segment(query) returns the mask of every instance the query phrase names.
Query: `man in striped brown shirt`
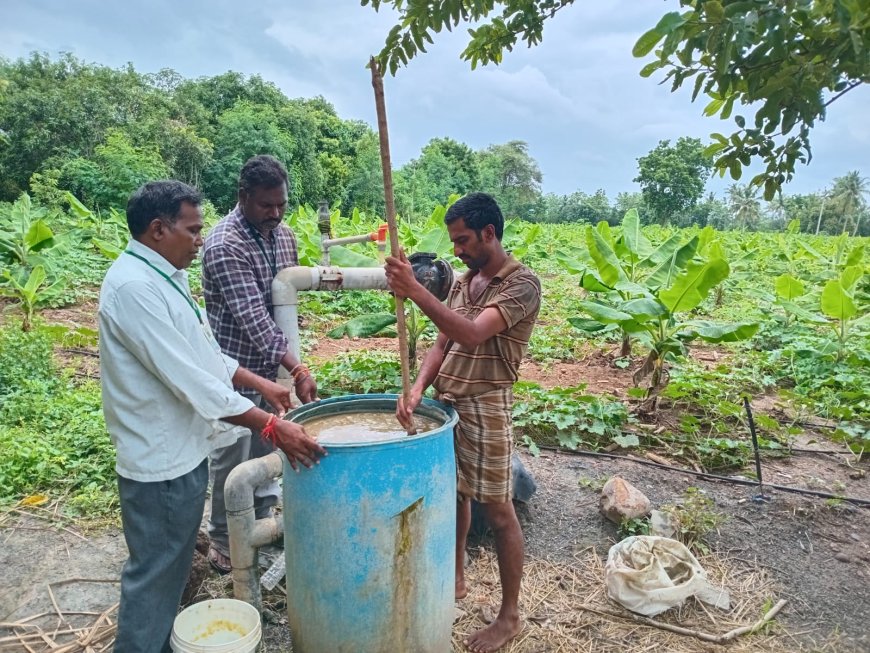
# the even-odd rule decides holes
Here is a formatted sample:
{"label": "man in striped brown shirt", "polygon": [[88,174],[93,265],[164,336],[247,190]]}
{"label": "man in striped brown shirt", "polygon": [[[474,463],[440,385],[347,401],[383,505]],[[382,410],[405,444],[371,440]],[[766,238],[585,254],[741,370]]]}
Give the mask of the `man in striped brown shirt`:
{"label": "man in striped brown shirt", "polygon": [[512,389],[540,307],[541,285],[534,273],[503,249],[501,242],[505,220],[494,198],[483,193],[472,193],[453,203],[444,217],[456,256],[470,268],[452,287],[445,306],[416,280],[404,253],[386,260],[386,272],[389,285],[396,294],[411,299],[440,329],[436,340],[424,360],[406,403],[400,398],[396,416],[406,428],[427,387],[433,383],[439,399],[453,405],[460,417],[455,432],[458,485],[456,568],[456,598],[467,595],[464,573],[465,544],[471,521],[471,498],[478,501],[494,534],[502,588],[502,602],[498,616],[490,625],[471,634],[463,643],[474,653],[497,651],[521,631],[518,601],[524,556],[522,532],[511,501]]}

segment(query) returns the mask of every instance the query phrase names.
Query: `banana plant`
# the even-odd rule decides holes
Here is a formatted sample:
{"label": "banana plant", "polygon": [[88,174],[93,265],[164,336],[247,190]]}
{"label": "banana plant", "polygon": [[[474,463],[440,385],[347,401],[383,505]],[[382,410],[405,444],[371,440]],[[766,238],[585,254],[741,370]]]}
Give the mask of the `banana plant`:
{"label": "banana plant", "polygon": [[859,307],[855,291],[865,274],[863,267],[859,265],[853,265],[845,268],[838,278],[828,280],[822,290],[820,301],[822,313],[833,321],[828,323],[834,331],[837,341],[837,361],[842,360],[846,351],[847,342],[851,334],[857,329],[870,323],[870,312],[866,305]]}
{"label": "banana plant", "polygon": [[417,359],[417,349],[422,336],[429,329],[432,321],[426,316],[410,301],[406,322],[406,329],[408,333],[408,342],[409,358],[411,370],[416,369]]}
{"label": "banana plant", "polygon": [[814,313],[798,302],[807,295],[807,288],[802,280],[788,273],[779,276],[774,280],[775,298],[774,303],[782,309],[785,315],[783,326],[788,329],[793,318],[815,324],[827,324],[828,320],[822,316]]}
{"label": "banana plant", "polygon": [[71,212],[77,219],[80,226],[84,226],[89,232],[90,240],[93,245],[102,255],[111,260],[115,260],[122,252],[128,239],[127,223],[124,214],[111,207],[105,215],[99,211],[94,212],[89,209],[70,192],[65,190],[64,198],[69,206]]}
{"label": "banana plant", "polygon": [[21,270],[34,268],[38,265],[48,266],[48,262],[40,252],[45,252],[55,245],[55,235],[44,218],[45,211],[33,208],[29,195],[25,193],[11,206],[7,216],[0,216],[0,260]]}
{"label": "banana plant", "polygon": [[397,321],[395,313],[387,313],[373,313],[361,315],[353,318],[339,325],[328,332],[327,337],[335,339],[339,339],[345,336],[352,338],[363,338],[373,336],[381,332],[388,327],[394,325]]}
{"label": "banana plant", "polygon": [[537,223],[532,224],[516,220],[509,220],[504,227],[503,241],[505,249],[518,259],[526,262],[543,258],[547,255],[543,248],[545,242],[541,225]]}
{"label": "banana plant", "polygon": [[[594,227],[588,226],[585,233],[586,251],[575,257],[562,255],[557,258],[564,269],[580,276],[580,287],[603,298],[606,303],[613,305],[648,296],[649,288],[656,288],[669,283],[677,272],[694,256],[700,245],[709,241],[713,234],[712,228],[706,229],[683,244],[680,233],[673,234],[657,247],[653,247],[641,228],[637,209],[631,209],[623,217],[621,234],[614,236],[607,222],[600,222]],[[594,320],[592,323],[579,321],[575,325],[590,332],[607,328],[621,329],[622,341],[620,356],[625,357],[631,353],[632,331],[615,322],[603,324]]]}
{"label": "banana plant", "polygon": [[296,237],[299,264],[303,266],[316,266],[320,264],[321,253],[320,239],[317,222],[317,212],[310,207],[301,205],[288,216],[289,223]]}
{"label": "banana plant", "polygon": [[[670,254],[642,281],[635,270],[651,267],[650,260],[654,253],[648,253],[636,231],[620,238],[627,254],[621,259],[634,265],[626,270],[607,238],[597,229],[586,233],[591,255],[599,270],[586,274],[580,284],[597,295],[594,299],[583,300],[579,304],[589,317],[568,318],[572,325],[589,333],[609,328],[618,328],[628,337],[635,337],[649,349],[649,354],[632,378],[636,386],[649,377],[649,383],[646,390],[647,408],[655,408],[655,399],[668,382],[667,362],[687,356],[691,341],[698,339],[712,343],[732,342],[751,338],[759,328],[757,323],[720,323],[691,319],[688,314],[693,311],[706,299],[710,292],[727,278],[730,270],[720,243],[709,243],[712,232],[703,231],[682,245],[666,243],[658,248]],[[707,260],[696,257],[700,242],[708,254]]]}
{"label": "banana plant", "polygon": [[53,291],[60,287],[64,282],[58,281],[49,286],[45,285],[47,278],[46,269],[38,264],[31,272],[23,284],[13,275],[8,270],[4,270],[2,274],[7,283],[0,286],[0,294],[15,299],[23,312],[22,331],[31,331],[33,318],[36,306],[42,301],[51,295]]}
{"label": "banana plant", "polygon": [[849,267],[860,265],[863,260],[866,247],[865,243],[857,244],[854,248],[848,249],[849,242],[856,240],[843,233],[836,240],[833,256],[827,256],[817,251],[814,247],[804,240],[798,240],[798,245],[814,259],[823,264],[825,271],[835,276]]}
{"label": "banana plant", "polygon": [[[860,288],[868,276],[863,261],[865,245],[860,244],[847,253],[842,235],[837,242],[837,251],[832,259],[826,259],[820,254],[816,253],[829,264],[828,275],[832,272],[836,275],[826,280],[820,291],[809,291],[804,280],[787,273],[779,276],[774,280],[775,298],[774,303],[785,312],[784,326],[788,327],[792,318],[815,325],[828,325],[836,338],[816,353],[826,356],[836,350],[838,361],[842,360],[847,352],[847,340],[865,325],[870,324],[870,307],[866,304],[867,298]],[[806,307],[809,299],[816,301],[820,314]],[[816,251],[805,246],[806,251]]]}
{"label": "banana plant", "polygon": [[[736,287],[743,282],[750,281],[759,273],[758,266],[759,238],[757,233],[743,238],[729,242],[729,254],[728,260],[730,272],[728,278],[722,283],[716,286],[713,291],[713,302],[716,307],[720,307],[724,304],[726,292],[733,292]],[[699,252],[703,256],[709,256],[709,248],[715,245],[721,247],[721,243],[717,240],[710,240],[706,247]]]}
{"label": "banana plant", "polygon": [[[322,253],[317,211],[308,206],[300,206],[287,217],[296,237],[299,265],[310,267],[320,266]],[[382,264],[375,254],[375,246],[370,243],[357,246],[358,250],[343,246],[334,246],[329,249],[330,264],[341,267],[375,267]],[[356,208],[349,217],[342,217],[339,209],[333,209],[330,218],[333,228],[333,237],[358,235],[377,230],[377,221],[367,219],[365,215]],[[371,255],[364,254],[363,251],[369,251]]]}
{"label": "banana plant", "polygon": [[[363,338],[378,335],[395,335],[395,330],[390,333],[386,329],[396,324],[395,305],[395,300],[391,299],[391,304],[394,310],[390,313],[374,313],[358,316],[336,327],[327,333],[328,337],[337,339],[346,336]],[[424,333],[429,329],[431,322],[412,302],[407,302],[406,307],[406,318],[405,322],[408,338],[408,349],[410,365],[412,370],[416,369],[418,345]]]}

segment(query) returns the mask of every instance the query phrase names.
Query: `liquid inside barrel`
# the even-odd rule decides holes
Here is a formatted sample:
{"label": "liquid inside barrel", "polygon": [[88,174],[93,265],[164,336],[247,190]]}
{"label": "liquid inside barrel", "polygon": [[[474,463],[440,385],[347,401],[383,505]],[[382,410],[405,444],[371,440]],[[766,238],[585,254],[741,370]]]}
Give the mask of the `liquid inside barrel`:
{"label": "liquid inside barrel", "polygon": [[[394,412],[370,411],[351,413],[341,413],[305,420],[304,427],[308,434],[322,444],[378,442],[391,440],[408,436],[407,430],[398,422]],[[432,418],[417,416],[414,421],[417,433],[427,433],[442,426],[442,422]]]}

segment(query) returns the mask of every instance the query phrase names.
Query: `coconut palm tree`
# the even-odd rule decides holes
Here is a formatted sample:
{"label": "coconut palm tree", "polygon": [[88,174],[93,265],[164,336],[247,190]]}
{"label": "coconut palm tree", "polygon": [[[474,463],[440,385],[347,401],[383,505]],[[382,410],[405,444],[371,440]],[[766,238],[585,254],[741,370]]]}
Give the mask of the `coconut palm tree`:
{"label": "coconut palm tree", "polygon": [[777,231],[781,231],[786,227],[787,221],[787,209],[781,192],[775,196],[775,198],[767,203],[766,213],[768,217],[767,224],[767,228]]}
{"label": "coconut palm tree", "polygon": [[832,197],[843,214],[843,234],[847,231],[848,223],[854,223],[853,236],[857,235],[859,229],[861,214],[866,204],[865,196],[870,195],[870,179],[860,176],[859,171],[851,171],[844,176],[835,179]]}
{"label": "coconut palm tree", "polygon": [[816,226],[815,233],[817,235],[819,234],[822,218],[826,203],[830,198],[830,192],[826,189],[820,193],[820,200],[821,198],[819,213]]}
{"label": "coconut palm tree", "polygon": [[736,222],[741,229],[745,229],[756,226],[761,215],[761,204],[758,195],[758,189],[749,185],[742,186],[737,184],[733,184],[727,189],[728,203],[733,213]]}

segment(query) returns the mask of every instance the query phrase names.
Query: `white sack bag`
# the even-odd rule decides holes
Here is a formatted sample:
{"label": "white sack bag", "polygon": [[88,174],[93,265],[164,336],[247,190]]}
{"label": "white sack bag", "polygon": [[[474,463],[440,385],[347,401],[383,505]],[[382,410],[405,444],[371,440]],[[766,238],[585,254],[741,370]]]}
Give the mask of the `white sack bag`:
{"label": "white sack bag", "polygon": [[647,616],[654,616],[683,603],[686,598],[695,595],[698,599],[722,609],[729,609],[730,600],[726,590],[713,588],[708,581],[705,570],[685,545],[673,539],[654,536],[634,536],[625,539],[611,547],[605,567],[605,580],[608,596],[631,611]]}

